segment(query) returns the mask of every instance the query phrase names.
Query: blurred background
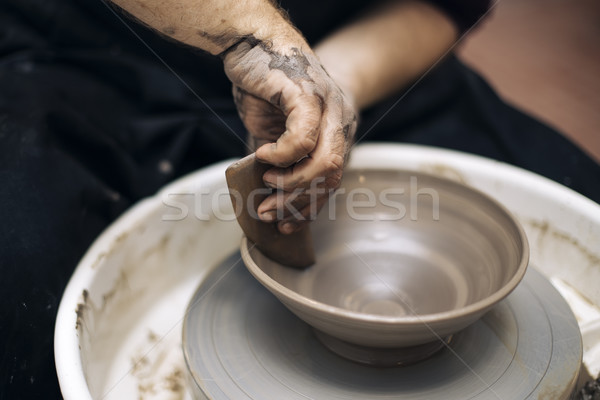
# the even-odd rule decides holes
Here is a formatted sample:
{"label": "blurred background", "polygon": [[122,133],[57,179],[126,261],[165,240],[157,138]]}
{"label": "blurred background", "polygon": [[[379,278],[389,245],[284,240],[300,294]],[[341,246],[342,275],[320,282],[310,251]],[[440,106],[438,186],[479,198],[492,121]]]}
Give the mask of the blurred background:
{"label": "blurred background", "polygon": [[596,160],[600,162],[600,0],[499,0],[486,20],[464,40],[458,52],[461,59],[485,77],[488,81],[505,100],[568,136]]}

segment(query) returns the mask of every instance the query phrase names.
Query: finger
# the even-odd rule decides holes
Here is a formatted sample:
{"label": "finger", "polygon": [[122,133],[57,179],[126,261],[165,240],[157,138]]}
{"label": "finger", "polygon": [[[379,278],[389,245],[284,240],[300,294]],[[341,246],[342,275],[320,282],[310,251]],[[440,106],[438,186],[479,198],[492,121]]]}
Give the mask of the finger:
{"label": "finger", "polygon": [[292,218],[300,220],[306,219],[311,220],[315,219],[323,201],[329,197],[333,192],[333,190],[324,190],[318,193],[314,192],[310,194],[299,189],[291,193],[281,192],[274,193],[262,201],[257,210],[260,219],[267,222]]}
{"label": "finger", "polygon": [[268,170],[263,176],[263,181],[267,187],[282,190],[286,192],[290,192],[298,188],[310,191],[319,190],[325,188],[337,188],[341,179],[344,163],[343,151],[342,154],[330,154],[320,157],[318,153],[304,159],[291,167],[285,168],[273,168]]}
{"label": "finger", "polygon": [[248,134],[247,139],[247,144],[249,148],[252,152],[255,152],[257,148],[267,143],[269,143],[272,141],[265,139],[259,139],[252,135],[253,134]]}
{"label": "finger", "polygon": [[263,176],[264,183],[270,187],[290,191],[296,188],[315,190],[322,188],[337,188],[340,183],[345,162],[345,156],[350,144],[351,138],[356,125],[351,119],[349,123],[341,123],[341,108],[333,107],[332,112],[327,112],[322,121],[322,131],[315,149],[309,157],[290,168],[274,168],[267,171]]}
{"label": "finger", "polygon": [[305,163],[310,162],[310,156],[309,156],[287,168],[283,168],[275,167],[268,170],[263,176],[263,181],[266,186],[275,189],[287,191],[292,191],[297,188],[304,188],[309,185],[304,185],[305,181],[301,168]]}
{"label": "finger", "polygon": [[235,103],[239,114],[246,128],[252,136],[263,141],[274,142],[285,130],[286,117],[280,110],[268,102],[253,95],[248,93],[242,89],[234,87],[233,91]]}
{"label": "finger", "polygon": [[281,191],[272,194],[262,201],[257,210],[260,219],[267,221],[282,220],[293,215],[297,218],[301,218],[300,210],[301,210],[312,202],[316,202],[318,196],[314,195],[312,196],[300,189],[288,193]]}
{"label": "finger", "polygon": [[300,229],[307,224],[316,218],[318,212],[324,205],[328,201],[328,196],[324,196],[317,201],[316,206],[317,212],[313,212],[311,205],[304,207],[299,213],[305,218],[299,219],[292,217],[283,220],[278,223],[278,228],[281,233],[286,234],[290,234]]}
{"label": "finger", "polygon": [[280,167],[286,167],[298,161],[313,151],[318,141],[320,124],[323,111],[323,101],[321,97],[316,95],[301,95],[296,98],[287,116],[286,125],[286,130],[278,139],[275,143],[264,145],[257,150],[256,155],[258,159],[267,163]]}

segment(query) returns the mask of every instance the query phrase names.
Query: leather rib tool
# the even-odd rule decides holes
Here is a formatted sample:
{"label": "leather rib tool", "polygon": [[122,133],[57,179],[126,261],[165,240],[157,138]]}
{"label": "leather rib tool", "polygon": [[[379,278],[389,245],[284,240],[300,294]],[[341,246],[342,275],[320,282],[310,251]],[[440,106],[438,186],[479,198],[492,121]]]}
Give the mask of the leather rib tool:
{"label": "leather rib tool", "polygon": [[270,194],[263,182],[263,174],[273,166],[258,162],[254,153],[229,166],[226,171],[226,177],[232,203],[237,216],[237,220],[248,239],[253,242],[260,251],[272,260],[284,265],[296,268],[305,268],[315,263],[315,257],[311,233],[308,225],[290,235],[281,234],[277,228],[276,222],[270,223],[259,220],[256,211],[259,204]]}

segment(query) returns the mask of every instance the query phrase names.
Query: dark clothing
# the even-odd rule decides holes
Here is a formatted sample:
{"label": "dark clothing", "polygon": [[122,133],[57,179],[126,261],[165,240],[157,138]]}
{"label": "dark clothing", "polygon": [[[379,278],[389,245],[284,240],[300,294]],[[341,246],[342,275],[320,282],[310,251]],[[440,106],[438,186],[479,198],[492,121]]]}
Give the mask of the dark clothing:
{"label": "dark clothing", "polygon": [[460,32],[463,33],[467,31],[486,14],[490,6],[491,0],[429,0],[429,2],[444,11],[456,24]]}
{"label": "dark clothing", "polygon": [[[4,0],[0,5],[0,259],[1,272],[0,331],[0,399],[47,399],[60,397],[53,361],[53,326],[60,298],[71,272],[94,238],[132,204],[179,176],[225,158],[243,156],[245,132],[230,96],[230,87],[218,58],[174,44],[127,20],[140,38],[180,76],[176,77],[100,0]],[[456,149],[512,163],[556,180],[600,202],[600,167],[561,135],[502,102],[479,76],[451,57],[427,76],[369,132],[366,139],[426,144]],[[369,2],[319,2],[319,13],[308,12],[305,1],[283,5],[311,43],[316,41],[330,30],[355,16]],[[400,94],[364,112],[358,138],[369,129],[398,98]],[[459,20],[462,29],[470,23]]]}

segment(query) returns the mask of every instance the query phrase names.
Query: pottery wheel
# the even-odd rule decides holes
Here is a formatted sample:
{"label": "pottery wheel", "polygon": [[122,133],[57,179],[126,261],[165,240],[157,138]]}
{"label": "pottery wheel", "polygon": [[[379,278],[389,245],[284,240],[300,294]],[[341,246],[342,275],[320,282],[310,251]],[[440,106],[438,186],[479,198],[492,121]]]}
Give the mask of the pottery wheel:
{"label": "pottery wheel", "polygon": [[524,279],[514,292],[477,322],[454,336],[449,345],[430,358],[416,364],[404,367],[378,368],[361,365],[341,358],[324,347],[309,326],[291,313],[247,272],[237,253],[227,259],[204,279],[189,305],[183,328],[183,348],[186,360],[199,396],[211,399],[409,399],[499,399],[503,400],[567,398],[574,386],[581,363],[582,348],[579,330],[575,319],[567,304],[549,282],[531,266]]}

